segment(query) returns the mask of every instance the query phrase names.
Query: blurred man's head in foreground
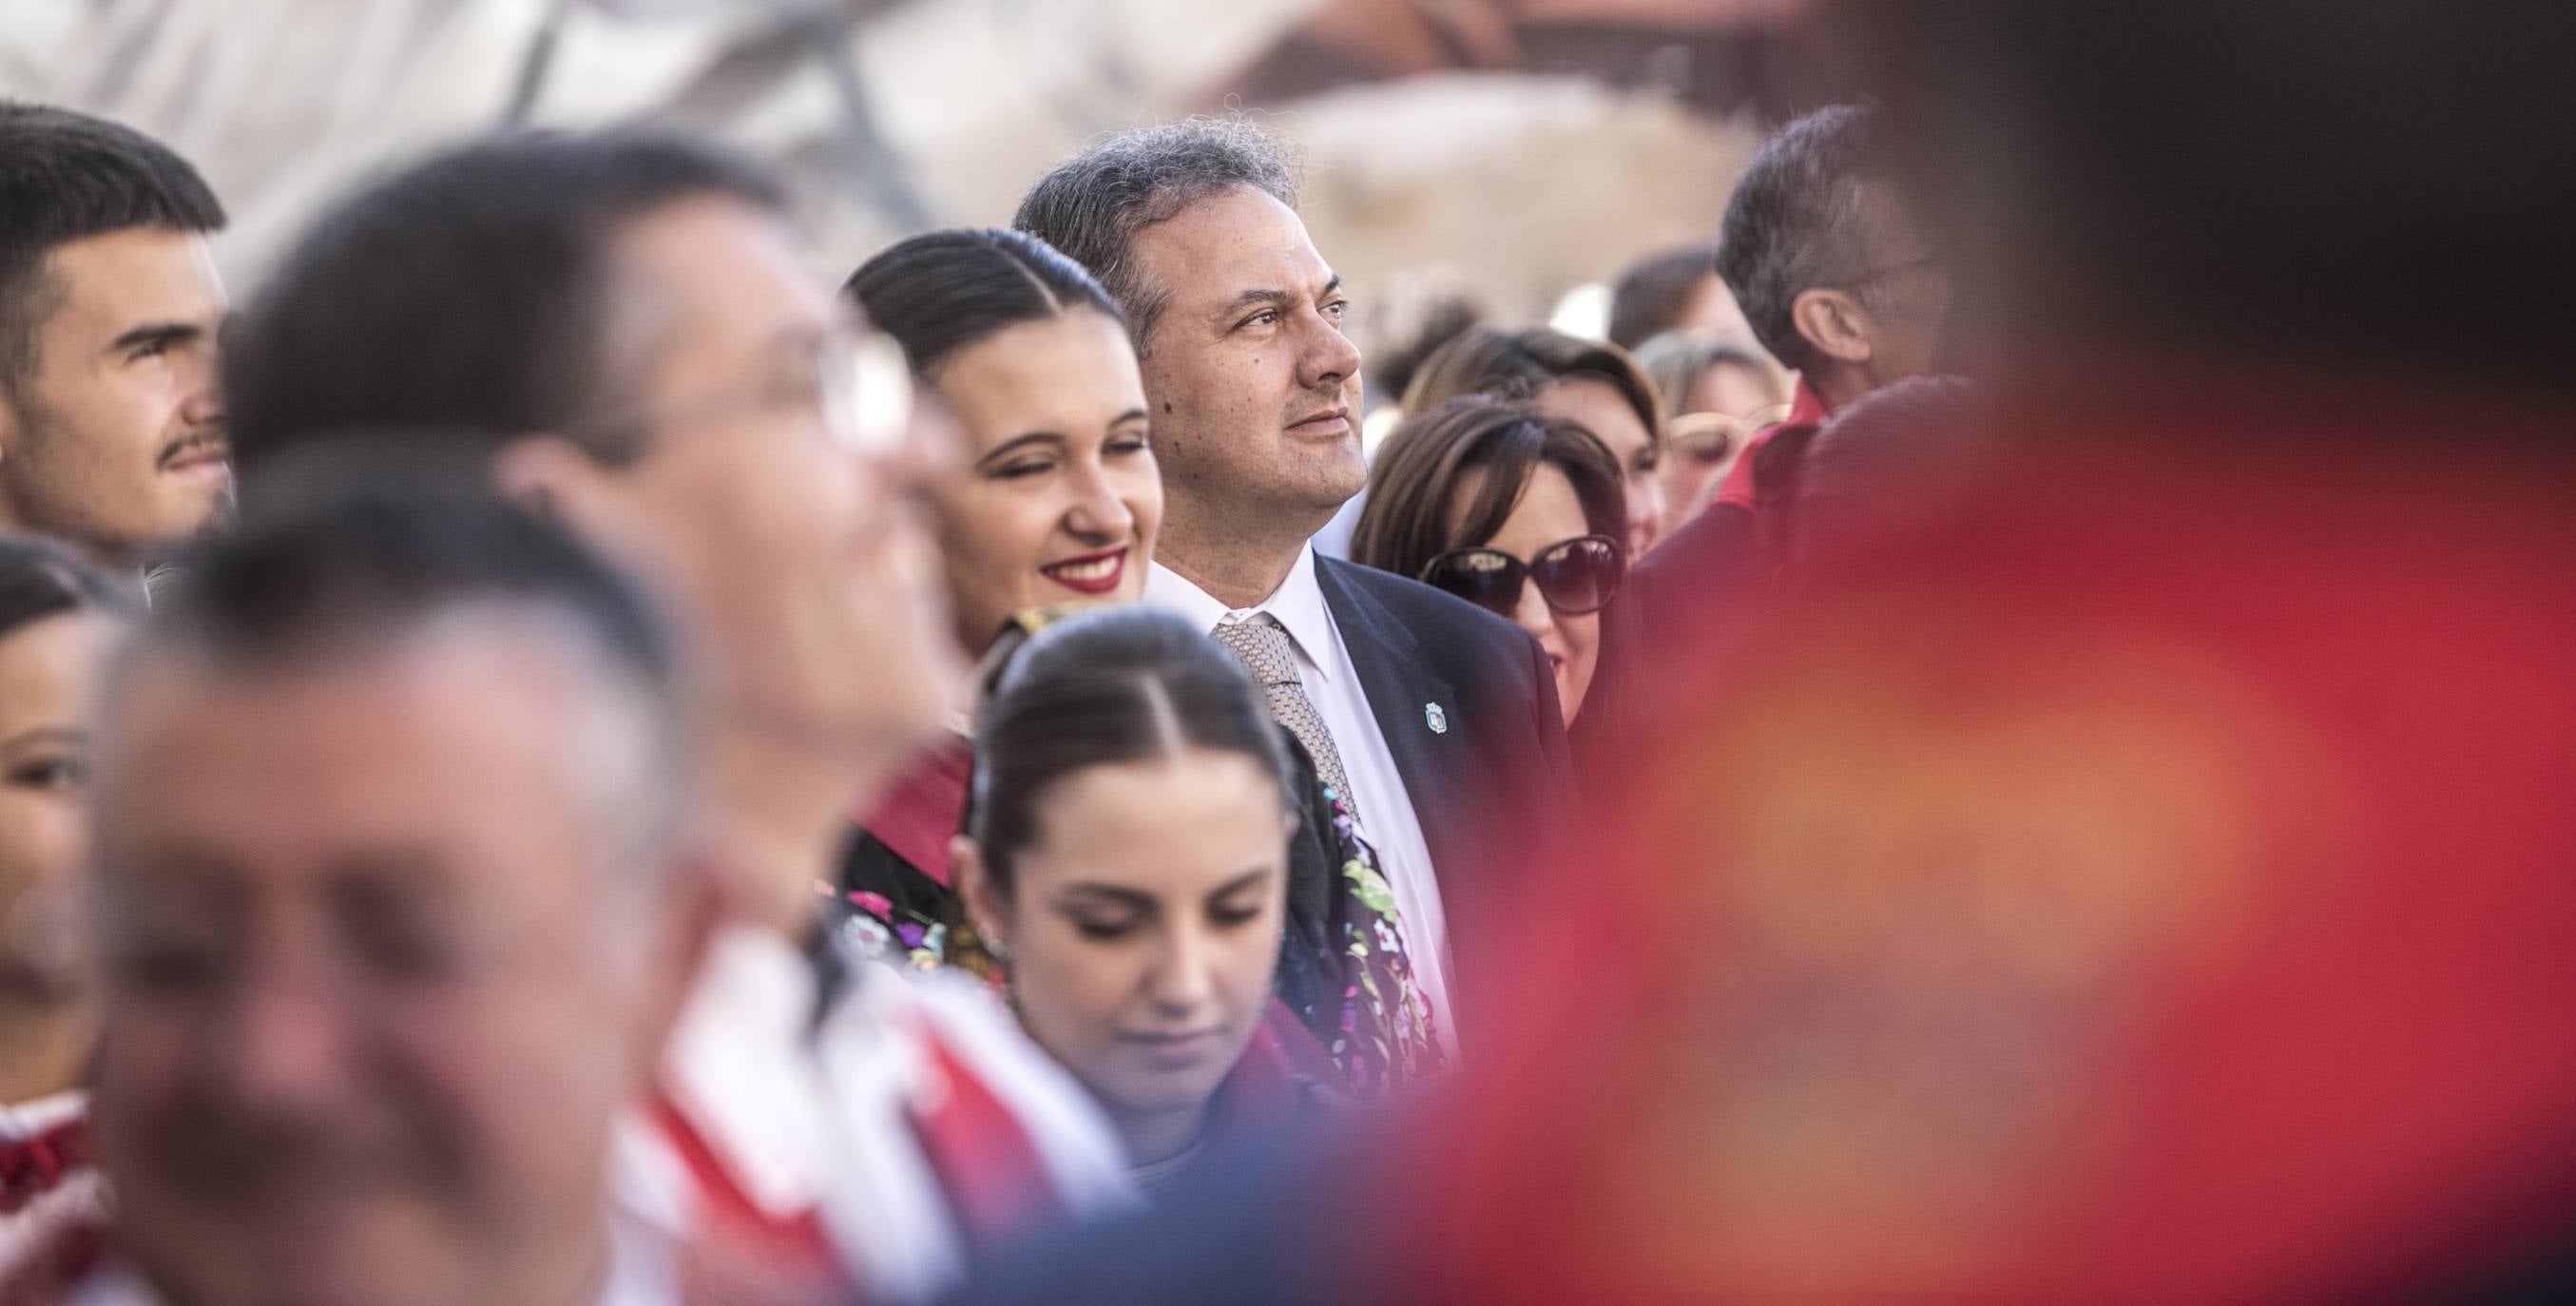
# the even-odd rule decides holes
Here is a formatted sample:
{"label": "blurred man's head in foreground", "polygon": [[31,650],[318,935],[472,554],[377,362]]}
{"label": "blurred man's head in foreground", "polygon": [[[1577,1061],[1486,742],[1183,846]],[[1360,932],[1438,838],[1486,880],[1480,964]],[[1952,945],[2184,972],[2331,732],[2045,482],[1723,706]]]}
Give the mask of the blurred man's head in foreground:
{"label": "blurred man's head in foreground", "polygon": [[1960,344],[1983,374],[2186,368],[2198,373],[2294,372],[2344,388],[2465,387],[2576,397],[2559,308],[2576,295],[2576,261],[2565,254],[2576,189],[2576,106],[2565,93],[2564,51],[2576,40],[2576,12],[2560,6],[2372,0],[2330,7],[2185,2],[2071,6],[2036,0],[1963,0],[1936,5],[1880,3],[1843,6],[1885,111],[1886,150],[1961,278]]}
{"label": "blurred man's head in foreground", "polygon": [[706,670],[719,726],[827,753],[895,753],[939,720],[957,668],[925,529],[909,501],[918,450],[900,358],[883,367],[800,246],[773,180],[745,161],[686,139],[634,132],[592,137],[525,135],[492,138],[413,164],[341,202],[314,225],[246,316],[229,368],[246,482],[296,444],[384,427],[455,427],[487,433],[480,451],[505,492],[543,505],[668,588]]}
{"label": "blurred man's head in foreground", "polygon": [[638,592],[559,530],[487,496],[361,493],[254,523],[197,556],[111,671],[99,749],[92,926],[105,978],[94,1119],[116,1203],[117,1246],[169,1299],[205,1303],[299,1300],[572,1303],[594,1296],[607,1269],[606,1168],[614,1113],[643,1087],[716,918],[710,881],[682,850],[693,809],[693,747],[675,651]]}

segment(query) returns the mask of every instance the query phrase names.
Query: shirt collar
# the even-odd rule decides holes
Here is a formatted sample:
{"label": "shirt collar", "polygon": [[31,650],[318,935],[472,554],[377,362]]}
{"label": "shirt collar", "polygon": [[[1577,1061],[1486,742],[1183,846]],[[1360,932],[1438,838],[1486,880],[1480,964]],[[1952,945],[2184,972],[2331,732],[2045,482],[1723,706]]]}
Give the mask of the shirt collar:
{"label": "shirt collar", "polygon": [[1251,607],[1233,610],[1191,581],[1157,561],[1151,566],[1143,598],[1148,603],[1180,615],[1202,630],[1211,631],[1227,621],[1239,621],[1262,612],[1275,618],[1304,655],[1307,663],[1330,681],[1332,660],[1325,655],[1333,646],[1333,625],[1317,576],[1317,562],[1311,544],[1303,547],[1288,575],[1271,595]]}
{"label": "shirt collar", "polygon": [[1832,415],[1833,410],[1802,375],[1796,382],[1790,411],[1779,425],[1786,426],[1820,425]]}

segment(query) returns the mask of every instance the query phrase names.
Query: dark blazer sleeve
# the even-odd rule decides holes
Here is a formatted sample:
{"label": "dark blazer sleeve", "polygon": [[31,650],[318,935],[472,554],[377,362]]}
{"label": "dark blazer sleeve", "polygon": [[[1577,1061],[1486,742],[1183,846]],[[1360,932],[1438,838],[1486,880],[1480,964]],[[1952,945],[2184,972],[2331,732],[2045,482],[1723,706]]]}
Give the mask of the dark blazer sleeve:
{"label": "dark blazer sleeve", "polygon": [[1584,712],[1571,731],[1577,773],[1589,787],[1621,773],[1622,761],[1650,742],[1660,709],[1669,709],[1674,689],[1690,689],[1714,660],[1715,639],[1762,594],[1767,562],[1754,513],[1736,505],[1718,503],[1699,515],[1641,560],[1622,591],[1601,616],[1602,648]]}
{"label": "dark blazer sleeve", "polygon": [[1441,888],[1453,958],[1470,994],[1485,987],[1473,977],[1494,924],[1561,849],[1577,815],[1569,749],[1547,662],[1533,639],[1509,621],[1416,581],[1337,560],[1322,559],[1318,575],[1365,694],[1415,809]]}

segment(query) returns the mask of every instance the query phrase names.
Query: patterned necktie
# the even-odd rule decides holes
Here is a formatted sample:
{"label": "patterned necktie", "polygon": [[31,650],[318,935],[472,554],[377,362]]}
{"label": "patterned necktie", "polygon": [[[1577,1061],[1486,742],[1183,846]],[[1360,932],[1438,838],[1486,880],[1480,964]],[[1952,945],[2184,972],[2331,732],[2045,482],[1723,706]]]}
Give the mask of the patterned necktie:
{"label": "patterned necktie", "polygon": [[1259,684],[1274,720],[1296,736],[1314,762],[1321,779],[1356,819],[1360,808],[1347,780],[1341,757],[1315,706],[1306,694],[1288,634],[1275,618],[1264,612],[1241,621],[1218,624],[1212,635],[1235,654]]}

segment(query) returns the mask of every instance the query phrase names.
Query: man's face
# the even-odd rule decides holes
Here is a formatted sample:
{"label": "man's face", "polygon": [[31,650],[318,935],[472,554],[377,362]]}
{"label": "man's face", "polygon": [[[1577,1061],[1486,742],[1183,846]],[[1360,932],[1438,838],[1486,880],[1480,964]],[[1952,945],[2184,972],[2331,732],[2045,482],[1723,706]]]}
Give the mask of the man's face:
{"label": "man's face", "polygon": [[1941,331],[1954,288],[1947,266],[1936,257],[1904,200],[1885,184],[1868,186],[1864,210],[1869,216],[1871,263],[1863,283],[1854,287],[1865,306],[1870,348],[1869,374],[1875,386],[1933,372]]}
{"label": "man's face", "polygon": [[573,1301],[598,1270],[612,1113],[643,1084],[694,953],[686,899],[642,866],[613,867],[623,843],[580,754],[597,701],[552,638],[479,626],[317,666],[228,667],[162,652],[134,671],[103,740],[95,869],[104,1002],[95,1112],[106,1170],[118,1195],[120,1243],[172,1301]]}
{"label": "man's face", "polygon": [[1188,510],[1203,520],[1293,524],[1301,536],[1320,528],[1366,481],[1356,419],[1361,405],[1360,354],[1341,329],[1346,305],[1338,279],[1316,251],[1296,213],[1271,196],[1249,186],[1198,200],[1136,236],[1133,251],[1145,285],[1170,295],[1140,358],[1168,500],[1176,517]]}
{"label": "man's face", "polygon": [[613,478],[639,544],[685,608],[729,719],[835,747],[899,748],[936,727],[963,678],[926,511],[917,500],[944,442],[911,435],[903,448],[879,455],[855,451],[837,436],[819,384],[818,358],[829,338],[851,330],[827,284],[804,263],[787,228],[767,213],[728,198],[684,200],[635,222],[621,235],[617,251],[631,292],[624,316],[649,345],[640,402],[654,430],[648,453]]}
{"label": "man's face", "polygon": [[32,371],[0,387],[0,521],[70,542],[100,562],[129,566],[136,554],[178,542],[210,525],[230,504],[231,476],[217,388],[217,336],[228,306],[205,241],[200,235],[153,228],[131,228],[69,243],[52,250],[43,266],[38,307],[52,306],[36,329]]}

